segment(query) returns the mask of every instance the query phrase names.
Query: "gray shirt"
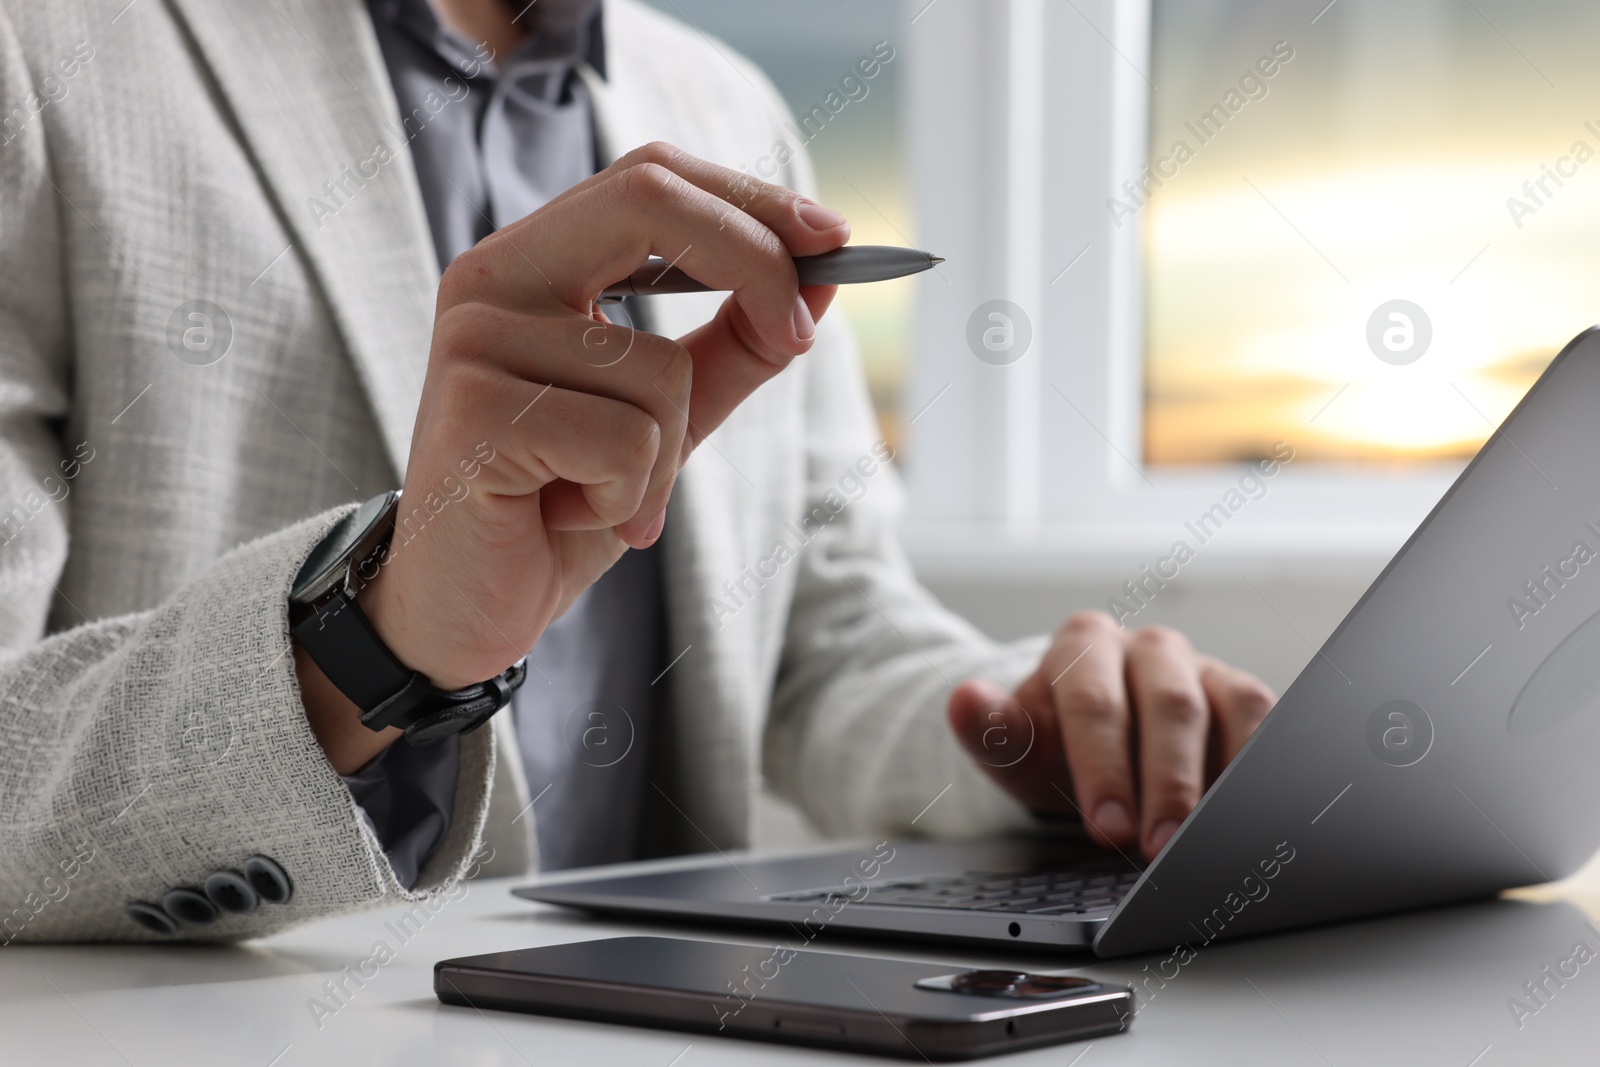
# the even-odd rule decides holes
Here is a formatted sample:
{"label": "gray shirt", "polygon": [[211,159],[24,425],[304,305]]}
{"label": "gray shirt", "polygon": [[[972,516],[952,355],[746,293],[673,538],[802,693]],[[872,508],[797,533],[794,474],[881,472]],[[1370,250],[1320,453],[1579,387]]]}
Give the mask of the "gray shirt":
{"label": "gray shirt", "polygon": [[[604,75],[602,28],[596,0],[541,0],[532,33],[514,52],[497,58],[442,26],[427,0],[367,0],[398,102],[404,136],[410,147],[441,268],[491,232],[522,217],[596,170],[591,104],[575,67],[584,61]],[[543,634],[529,657],[528,678],[512,705],[521,761],[534,799],[541,869],[624,861],[641,855],[650,730],[658,712],[653,683],[664,664],[660,542],[645,551],[630,551]],[[345,781],[376,831],[402,884],[413,885],[418,868],[443,838],[449,824],[458,758],[454,742],[418,750],[399,742]],[[611,318],[628,321],[627,308],[607,309]]]}

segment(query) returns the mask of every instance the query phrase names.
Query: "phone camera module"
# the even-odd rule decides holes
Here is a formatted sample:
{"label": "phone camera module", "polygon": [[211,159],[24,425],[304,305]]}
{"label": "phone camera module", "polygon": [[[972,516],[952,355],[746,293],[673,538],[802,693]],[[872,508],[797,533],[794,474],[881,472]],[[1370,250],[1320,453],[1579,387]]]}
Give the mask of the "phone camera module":
{"label": "phone camera module", "polygon": [[1007,993],[1021,983],[1029,979],[1030,975],[1024,972],[988,969],[989,970],[970,970],[954,976],[950,982],[951,989],[960,992],[987,994],[995,995]]}
{"label": "phone camera module", "polygon": [[1099,983],[1092,979],[1079,976],[1045,975],[1029,975],[1025,980],[1015,985],[1008,995],[1021,997],[1042,999],[1088,992],[1098,988]]}
{"label": "phone camera module", "polygon": [[1021,999],[1052,999],[1097,992],[1101,984],[1093,979],[1079,976],[1038,974],[1000,969],[975,969],[958,973],[920,980],[915,984],[920,988],[953,992],[971,995]]}

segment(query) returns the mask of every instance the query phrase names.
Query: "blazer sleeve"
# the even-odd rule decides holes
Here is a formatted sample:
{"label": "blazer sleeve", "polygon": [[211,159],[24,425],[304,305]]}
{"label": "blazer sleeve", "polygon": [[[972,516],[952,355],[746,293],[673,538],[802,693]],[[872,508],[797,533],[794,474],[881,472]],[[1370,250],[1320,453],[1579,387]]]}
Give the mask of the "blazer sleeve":
{"label": "blazer sleeve", "polygon": [[293,884],[289,901],[178,928],[170,937],[231,940],[252,937],[328,914],[400,900],[427,900],[449,888],[470,865],[485,813],[493,758],[487,730],[462,741],[453,824],[409,891],[398,883],[377,840],[309,730],[300,698],[288,630],[287,592],[300,563],[345,509],[335,509],[235,549],[153,609],[119,617],[91,619],[47,636],[47,621],[69,553],[71,481],[92,457],[92,444],[62,441],[70,397],[71,336],[61,239],[62,203],[54,187],[38,111],[43,104],[4,12],[0,8],[0,118],[12,119],[0,129],[0,588],[0,941],[160,939],[128,914],[135,901],[156,904],[173,888],[200,887],[212,872],[242,869],[254,855],[274,860]]}
{"label": "blazer sleeve", "polygon": [[[763,772],[775,791],[798,804],[821,829],[834,834],[907,833],[962,835],[1032,827],[1033,818],[987,778],[958,745],[946,722],[945,706],[956,682],[983,675],[1010,689],[1036,666],[1046,645],[1043,637],[1002,646],[941,606],[918,582],[896,539],[903,493],[871,409],[855,341],[837,308],[819,322],[817,343],[791,370],[805,373],[805,493],[793,521],[813,534],[798,558],[794,594],[763,743]],[[755,67],[740,65],[746,81],[764,98],[774,140],[792,144],[786,106]],[[796,147],[779,182],[814,196],[815,179],[805,149]]]}

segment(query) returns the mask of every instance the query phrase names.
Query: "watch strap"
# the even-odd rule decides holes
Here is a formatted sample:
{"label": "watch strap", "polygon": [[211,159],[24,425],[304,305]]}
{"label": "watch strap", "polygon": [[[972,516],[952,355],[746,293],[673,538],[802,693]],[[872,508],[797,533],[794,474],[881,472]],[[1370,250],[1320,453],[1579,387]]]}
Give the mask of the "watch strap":
{"label": "watch strap", "polygon": [[359,604],[342,591],[336,591],[313,605],[311,611],[292,629],[295,636],[332,683],[364,712],[363,721],[370,710],[379,708],[418,683],[427,684],[421,675],[405,667],[377,636]]}
{"label": "watch strap", "polygon": [[293,628],[294,635],[333,685],[361,709],[360,721],[374,732],[393,726],[404,729],[408,741],[415,745],[429,744],[477,728],[508,702],[526,676],[526,664],[521,660],[490,681],[447,692],[434,687],[423,675],[402,665],[380,638],[357,602],[343,590],[335,590],[313,605]]}

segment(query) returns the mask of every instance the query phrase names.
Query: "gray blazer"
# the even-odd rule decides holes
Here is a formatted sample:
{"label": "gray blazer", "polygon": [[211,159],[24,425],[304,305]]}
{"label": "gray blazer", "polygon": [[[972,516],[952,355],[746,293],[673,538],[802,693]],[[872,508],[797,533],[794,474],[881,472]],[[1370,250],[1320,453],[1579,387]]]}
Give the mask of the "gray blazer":
{"label": "gray blazer", "polygon": [[[143,0],[0,1],[0,737],[0,940],[153,938],[125,909],[260,854],[275,858],[295,884],[290,902],[179,930],[178,937],[249,938],[327,914],[443,893],[479,858],[494,872],[525,869],[534,821],[505,722],[464,739],[452,829],[411,890],[404,890],[306,727],[287,632],[285,593],[306,552],[350,503],[400,483],[427,359],[437,270],[400,119],[361,0]],[[667,578],[671,716],[654,780],[681,848],[729,850],[749,842],[752,797],[764,779],[831,833],[899,832],[948,786],[915,831],[969,833],[1025,822],[1022,811],[986,782],[949,737],[942,712],[951,683],[980,672],[1010,684],[1034,664],[1039,643],[1001,649],[940,608],[916,583],[894,541],[899,485],[874,455],[876,435],[851,339],[835,313],[811,352],[748,400],[688,463],[669,509]],[[612,0],[607,16],[610,79],[589,78],[606,158],[655,138],[736,168],[770,154],[786,113],[764,77],[726,49],[630,0]],[[669,298],[650,310],[658,332],[676,336],[709,317],[719,296]],[[813,180],[802,154],[776,180],[805,191]]]}

